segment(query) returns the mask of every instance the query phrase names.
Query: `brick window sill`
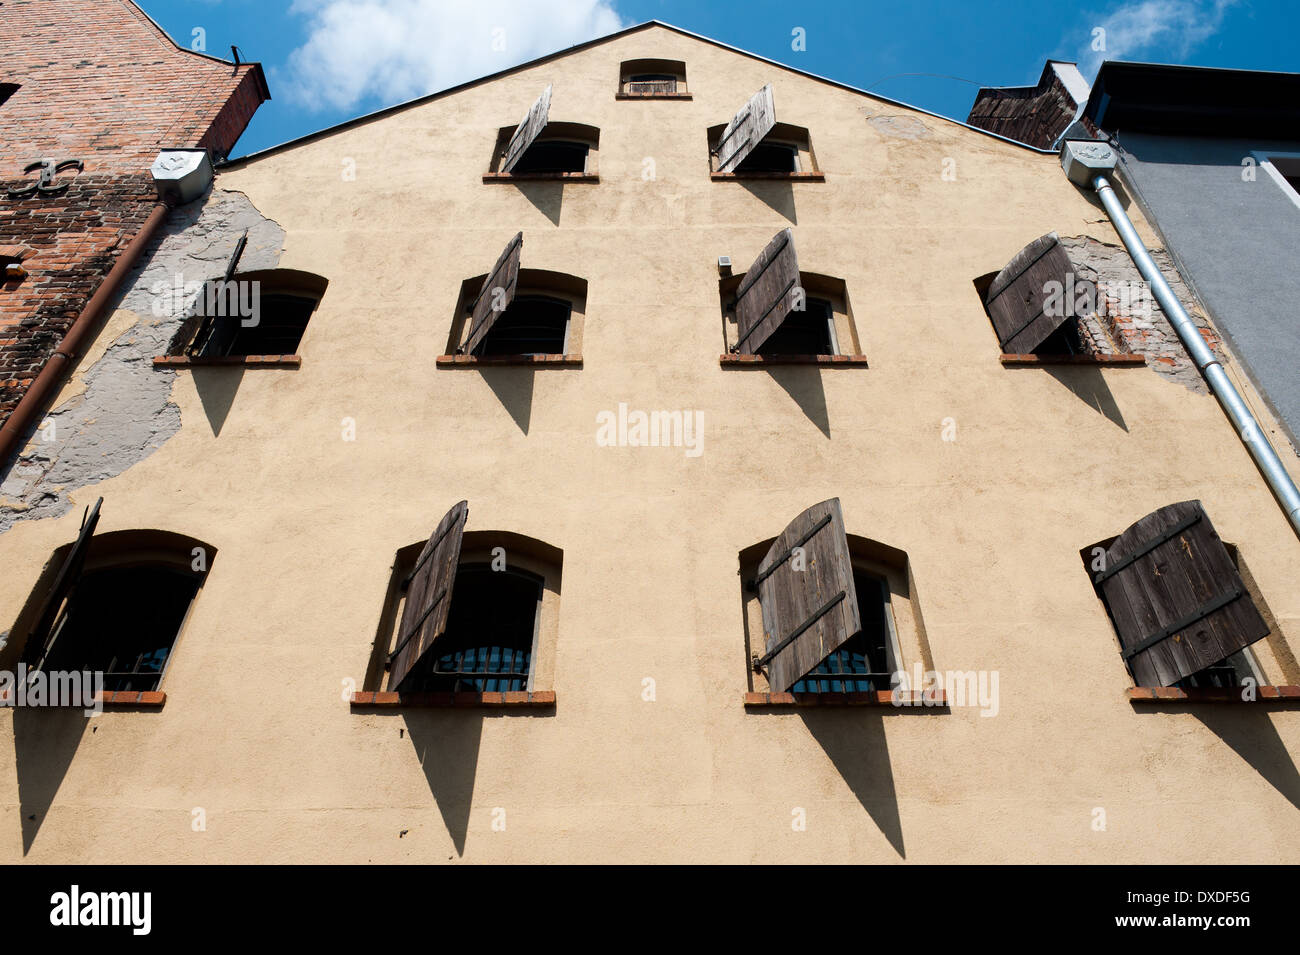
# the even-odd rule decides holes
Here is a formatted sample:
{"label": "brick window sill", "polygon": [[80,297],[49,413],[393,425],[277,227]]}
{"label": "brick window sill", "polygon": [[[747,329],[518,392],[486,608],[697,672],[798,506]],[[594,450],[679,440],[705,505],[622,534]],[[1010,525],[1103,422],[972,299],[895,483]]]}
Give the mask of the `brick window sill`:
{"label": "brick window sill", "polygon": [[767,172],[723,173],[714,171],[710,175],[711,180],[716,181],[776,180],[796,182],[825,182],[825,176],[819,172]]}
{"label": "brick window sill", "polygon": [[851,706],[894,707],[902,709],[935,710],[946,709],[948,705],[946,695],[941,691],[927,700],[924,691],[901,691],[888,690],[852,693],[798,693],[746,692],[743,699],[746,709],[762,710],[776,708],[801,707],[840,707]]}
{"label": "brick window sill", "polygon": [[468,355],[441,355],[436,358],[436,367],[526,366],[531,367],[582,367],[583,362],[582,355],[578,353],[564,354],[478,356]]}
{"label": "brick window sill", "polygon": [[166,701],[166,694],[161,691],[107,691],[102,694],[102,704],[105,709],[161,709]]}
{"label": "brick window sill", "polygon": [[1130,687],[1126,692],[1131,703],[1155,704],[1168,703],[1213,703],[1217,704],[1286,703],[1300,703],[1300,685],[1260,685],[1255,687],[1256,700],[1243,700],[1240,688],[1218,688],[1210,687],[1185,689],[1174,687]]}
{"label": "brick window sill", "polygon": [[376,691],[353,692],[350,704],[353,708],[399,709],[404,708],[553,708],[557,705],[555,691],[456,692],[400,694],[396,692]]}
{"label": "brick window sill", "polygon": [[670,93],[666,92],[650,93],[632,93],[620,90],[616,94],[616,100],[637,100],[654,99],[677,100],[690,100],[694,98],[690,92],[676,92]]}
{"label": "brick window sill", "polygon": [[832,367],[869,367],[866,355],[783,355],[767,356],[755,354],[729,354],[720,354],[720,366],[725,367],[757,367],[779,365],[812,365]]}
{"label": "brick window sill", "polygon": [[482,179],[483,183],[511,182],[552,181],[586,183],[599,183],[599,175],[594,173],[564,172],[504,173],[490,173],[483,174]]}
{"label": "brick window sill", "polygon": [[1143,366],[1147,363],[1145,356],[1138,354],[1123,354],[1119,353],[1088,355],[1045,355],[1001,353],[1000,362],[1007,367],[1039,366],[1050,365],[1072,365]]}
{"label": "brick window sill", "polygon": [[153,359],[153,368],[235,367],[252,368],[297,368],[301,366],[301,356],[296,355],[262,355],[209,357],[191,356],[160,356]]}

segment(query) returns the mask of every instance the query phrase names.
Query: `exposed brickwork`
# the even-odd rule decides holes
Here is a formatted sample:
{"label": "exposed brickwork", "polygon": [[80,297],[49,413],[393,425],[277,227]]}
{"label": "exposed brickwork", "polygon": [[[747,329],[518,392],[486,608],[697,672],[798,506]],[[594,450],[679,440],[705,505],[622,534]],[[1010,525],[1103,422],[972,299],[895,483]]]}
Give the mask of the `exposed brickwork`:
{"label": "exposed brickwork", "polygon": [[[0,284],[0,423],[6,421],[124,247],[137,232],[157,199],[148,168],[162,147],[208,146],[222,156],[230,149],[267,93],[260,68],[255,64],[235,65],[178,48],[147,16],[127,0],[9,0],[4,5],[5,80],[19,87],[0,109],[5,132],[0,144],[0,245],[25,246],[33,250],[21,262],[29,275]],[[39,173],[24,173],[24,167],[41,159],[81,160],[85,168],[59,173],[54,182],[65,187],[54,193],[8,198],[8,190],[36,183]]]}
{"label": "exposed brickwork", "polygon": [[[1094,283],[1099,291],[1097,312],[1079,320],[1080,339],[1086,353],[1115,353],[1143,355],[1149,367],[1199,393],[1209,393],[1203,379],[1123,246],[1104,243],[1090,237],[1061,237],[1061,242],[1075,267],[1077,281]],[[1206,342],[1226,362],[1220,340],[1203,314],[1190,306],[1194,299],[1164,250],[1153,249],[1152,256],[1175,295],[1185,305]],[[1142,291],[1125,302],[1120,290]]]}

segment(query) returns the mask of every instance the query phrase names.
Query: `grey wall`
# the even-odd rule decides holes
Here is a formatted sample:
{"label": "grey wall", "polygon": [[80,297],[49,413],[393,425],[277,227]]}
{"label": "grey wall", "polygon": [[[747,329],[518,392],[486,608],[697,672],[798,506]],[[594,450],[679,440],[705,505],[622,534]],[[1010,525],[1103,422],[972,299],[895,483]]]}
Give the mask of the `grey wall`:
{"label": "grey wall", "polygon": [[1300,210],[1276,181],[1257,167],[1254,181],[1244,181],[1242,160],[1254,151],[1300,152],[1300,141],[1253,141],[1159,136],[1120,132],[1116,136],[1123,150],[1124,176],[1150,217],[1154,218],[1171,252],[1220,330],[1226,335],[1251,376],[1286,427],[1293,445],[1300,444],[1300,268],[1296,253],[1300,243]]}

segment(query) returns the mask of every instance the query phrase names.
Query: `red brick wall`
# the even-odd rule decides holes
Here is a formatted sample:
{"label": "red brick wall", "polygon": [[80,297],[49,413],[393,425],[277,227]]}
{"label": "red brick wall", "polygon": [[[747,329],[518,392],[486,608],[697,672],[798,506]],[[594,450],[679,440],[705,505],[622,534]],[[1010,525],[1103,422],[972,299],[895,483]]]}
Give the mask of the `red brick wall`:
{"label": "red brick wall", "polygon": [[[0,423],[6,420],[125,245],[137,233],[156,198],[148,170],[161,147],[206,146],[224,156],[267,95],[261,68],[252,63],[238,66],[179,48],[129,0],[4,0],[0,52],[4,81],[20,87],[0,108],[0,246],[24,246],[32,251],[23,260],[28,277],[0,284]],[[8,198],[8,189],[33,183],[37,174],[23,175],[23,166],[42,158],[83,160],[85,168],[58,176],[69,188],[54,196]]]}

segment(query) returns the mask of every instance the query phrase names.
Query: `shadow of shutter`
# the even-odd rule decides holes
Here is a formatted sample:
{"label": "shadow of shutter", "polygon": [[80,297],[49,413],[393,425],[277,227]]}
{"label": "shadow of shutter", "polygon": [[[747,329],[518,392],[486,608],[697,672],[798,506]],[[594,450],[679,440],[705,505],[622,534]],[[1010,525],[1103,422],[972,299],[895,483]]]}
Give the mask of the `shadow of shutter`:
{"label": "shadow of shutter", "polygon": [[792,232],[787,228],[778,233],[763,250],[742,279],[736,294],[737,338],[736,351],[743,354],[754,354],[785,320],[794,306],[799,286],[799,267]]}
{"label": "shadow of shutter", "polygon": [[[769,685],[773,692],[786,692],[861,629],[860,615],[839,499],[834,498],[808,508],[786,527],[760,562],[754,583],[761,604],[765,636],[765,653],[759,662],[767,667]],[[793,549],[803,548],[802,560]]]}
{"label": "shadow of shutter", "polygon": [[[57,638],[55,625],[59,620],[66,601],[72,594],[80,578],[88,550],[96,528],[103,499],[101,496],[86,512],[77,538],[64,559],[28,640],[25,656],[31,662],[31,669],[41,669]],[[40,649],[33,654],[33,648]]]}
{"label": "shadow of shutter", "polygon": [[[1066,308],[1065,292],[1068,275],[1074,272],[1074,267],[1055,233],[1050,233],[1033,241],[1019,252],[996,276],[986,292],[985,304],[996,331],[1003,353],[1030,354],[1067,320],[1070,309]],[[1052,296],[1044,289],[1048,282],[1059,282],[1061,290],[1051,310],[1060,314],[1047,314],[1047,306]]]}
{"label": "shadow of shutter", "polygon": [[1093,576],[1104,596],[1118,634],[1122,653],[1138,686],[1168,686],[1222,660],[1269,634],[1269,630],[1200,503],[1194,500],[1168,505],[1146,516],[1126,529],[1107,551],[1104,570]]}
{"label": "shadow of shutter", "polygon": [[776,122],[772,86],[767,84],[753,96],[728,124],[721,135],[715,150],[718,160],[718,172],[732,172],[773,128]]}
{"label": "shadow of shutter", "polygon": [[531,106],[518,126],[507,147],[504,160],[500,168],[500,172],[511,172],[527,150],[531,146],[548,122],[549,106],[553,87],[549,84],[539,98]]}
{"label": "shadow of shutter", "polygon": [[397,646],[390,655],[389,689],[404,692],[403,684],[445,629],[460,555],[462,538],[468,511],[467,501],[461,501],[454,505],[438,524],[422,551],[408,581],[405,605],[399,630]]}
{"label": "shadow of shutter", "polygon": [[[464,347],[465,354],[472,354],[513,300],[516,292],[522,244],[522,231],[509,242],[485,280],[473,305],[469,334]],[[501,290],[500,296],[496,292],[497,288]]]}

